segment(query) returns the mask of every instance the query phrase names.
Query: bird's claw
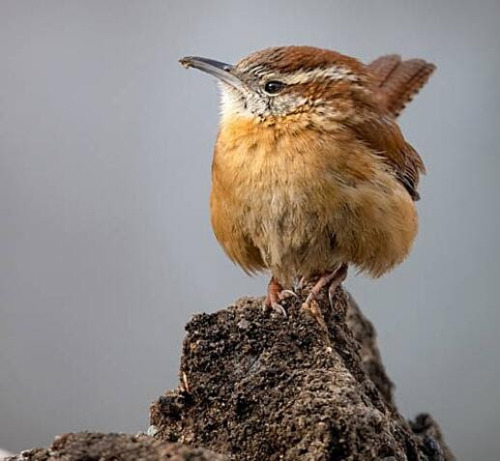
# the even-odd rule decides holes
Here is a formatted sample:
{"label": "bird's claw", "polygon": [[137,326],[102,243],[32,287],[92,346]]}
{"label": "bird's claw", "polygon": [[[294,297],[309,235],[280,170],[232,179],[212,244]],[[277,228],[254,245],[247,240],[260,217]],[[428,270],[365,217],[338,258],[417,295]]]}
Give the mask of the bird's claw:
{"label": "bird's claw", "polygon": [[278,303],[276,302],[271,302],[269,305],[264,302],[262,306],[264,312],[268,310],[268,309],[272,309],[273,310],[284,317],[287,317],[287,314],[285,308]]}
{"label": "bird's claw", "polygon": [[306,299],[300,308],[307,312],[316,320],[321,324],[325,323],[324,322],[323,317],[318,304],[316,300],[314,299]]}
{"label": "bird's claw", "polygon": [[298,297],[298,296],[294,291],[290,290],[282,290],[278,295],[280,300],[285,300],[291,297],[299,298]]}
{"label": "bird's claw", "polygon": [[272,303],[271,306],[273,310],[274,310],[285,317],[287,317],[287,314],[285,309],[284,308],[284,307],[277,303]]}

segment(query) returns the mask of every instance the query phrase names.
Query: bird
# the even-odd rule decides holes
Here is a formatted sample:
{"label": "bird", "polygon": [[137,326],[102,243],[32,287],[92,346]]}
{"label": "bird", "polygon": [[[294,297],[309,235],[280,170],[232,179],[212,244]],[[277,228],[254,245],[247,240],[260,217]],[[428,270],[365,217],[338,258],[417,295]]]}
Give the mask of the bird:
{"label": "bird", "polygon": [[420,197],[417,189],[420,175],[425,173],[424,163],[418,153],[405,139],[396,121],[398,115],[427,81],[436,66],[421,59],[404,60],[398,55],[385,55],[366,65],[354,58],[335,51],[308,46],[278,46],[254,52],[233,65],[203,57],[189,56],[179,60],[184,67],[198,69],[217,78],[221,88],[221,115],[212,164],[212,187],[210,197],[211,222],[215,236],[229,258],[249,274],[267,271],[271,275],[264,306],[286,314],[281,301],[295,292],[293,288],[306,282],[313,286],[302,306],[310,308],[323,288],[327,286],[331,303],[336,289],[345,280],[349,266],[376,279],[405,260],[417,235],[418,221],[415,203]]}

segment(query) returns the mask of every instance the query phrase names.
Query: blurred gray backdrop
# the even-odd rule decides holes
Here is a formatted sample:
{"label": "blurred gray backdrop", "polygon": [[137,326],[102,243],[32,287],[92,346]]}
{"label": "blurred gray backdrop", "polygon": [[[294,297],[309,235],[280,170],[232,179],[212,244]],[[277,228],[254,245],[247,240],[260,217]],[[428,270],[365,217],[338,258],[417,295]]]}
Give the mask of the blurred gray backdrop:
{"label": "blurred gray backdrop", "polygon": [[176,384],[183,328],[192,313],[217,310],[241,295],[265,293],[266,278],[250,278],[228,261],[212,236],[208,211],[211,153],[218,123],[218,88],[208,76],[182,69],[176,59],[193,54],[233,61],[259,48],[281,44],[307,44],[335,49],[367,61],[386,53],[398,52],[407,57],[423,57],[438,64],[437,73],[400,119],[406,136],[424,157],[429,171],[421,186],[421,231],[412,255],[405,264],[379,281],[350,276],[347,285],[377,327],[385,364],[397,387],[397,400],[406,417],[429,410],[442,425],[448,442],[462,460],[491,460],[500,452],[499,280],[500,54],[499,1],[303,1],[38,1],[0,0],[0,445],[13,451],[49,443],[57,433],[87,429],[135,432],[147,428],[149,402]]}

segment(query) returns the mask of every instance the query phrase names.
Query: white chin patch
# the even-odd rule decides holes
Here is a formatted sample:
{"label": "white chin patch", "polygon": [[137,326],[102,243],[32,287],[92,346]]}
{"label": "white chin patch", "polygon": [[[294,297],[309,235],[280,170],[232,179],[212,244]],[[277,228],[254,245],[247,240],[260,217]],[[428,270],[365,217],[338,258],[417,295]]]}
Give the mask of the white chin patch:
{"label": "white chin patch", "polygon": [[221,113],[222,119],[225,119],[236,116],[252,117],[254,116],[250,110],[246,106],[244,98],[239,91],[235,89],[224,83],[220,83],[221,95]]}

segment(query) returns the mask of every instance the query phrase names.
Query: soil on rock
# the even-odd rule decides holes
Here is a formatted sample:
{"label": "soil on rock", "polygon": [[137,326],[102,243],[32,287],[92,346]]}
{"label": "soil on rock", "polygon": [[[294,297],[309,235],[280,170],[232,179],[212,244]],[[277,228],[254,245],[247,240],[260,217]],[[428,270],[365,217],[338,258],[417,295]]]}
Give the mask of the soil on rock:
{"label": "soil on rock", "polygon": [[262,299],[244,298],[229,308],[210,315],[197,315],[186,327],[188,334],[184,342],[179,387],[159,398],[151,407],[151,426],[146,435],[82,433],[61,435],[50,448],[30,450],[8,459],[12,461],[138,461],[222,461],[226,460],[257,461],[269,460],[310,461],[453,461],[453,456],[444,443],[440,429],[429,415],[420,415],[410,424],[399,414],[392,396],[393,386],[385,372],[376,343],[374,327],[361,313],[353,299],[339,287],[331,307],[324,293],[319,297],[319,304],[308,310],[301,308],[302,293],[286,302],[287,316],[262,310]]}
{"label": "soil on rock", "polygon": [[338,460],[433,461],[453,459],[432,419],[422,416],[411,426],[398,412],[392,400],[392,385],[385,373],[376,344],[374,330],[345,291],[339,288],[336,293],[334,305],[330,306],[324,294],[319,298],[319,311],[315,313],[302,309],[300,299],[290,298],[286,305],[287,317],[274,312],[262,312],[262,299],[244,298],[229,308],[210,315],[197,315],[186,327],[188,334],[184,342],[180,376],[181,386],[159,398],[151,407],[151,428],[161,440],[200,446],[225,454],[236,460]]}
{"label": "soil on rock", "polygon": [[7,461],[139,461],[227,461],[229,458],[205,450],[188,447],[178,444],[166,443],[144,435],[135,436],[122,434],[113,434],[87,433],[64,434],[58,437],[50,448],[29,450],[18,455],[7,459]]}

